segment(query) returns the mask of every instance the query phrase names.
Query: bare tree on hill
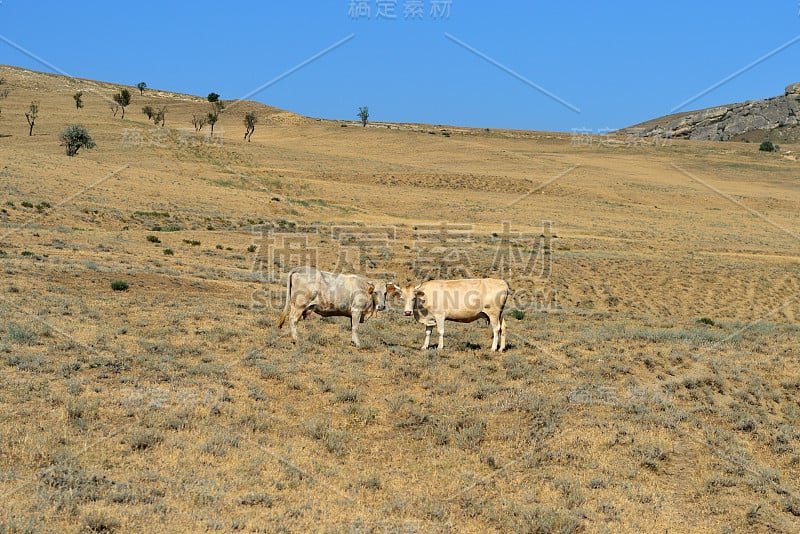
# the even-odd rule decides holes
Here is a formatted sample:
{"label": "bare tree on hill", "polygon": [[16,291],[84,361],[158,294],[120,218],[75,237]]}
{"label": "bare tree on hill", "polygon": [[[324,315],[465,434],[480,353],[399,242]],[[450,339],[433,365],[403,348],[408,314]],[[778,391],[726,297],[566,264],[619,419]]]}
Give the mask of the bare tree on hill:
{"label": "bare tree on hill", "polygon": [[207,118],[203,115],[193,114],[192,117],[192,123],[194,127],[196,132],[200,131],[205,126]]}
{"label": "bare tree on hill", "polygon": [[29,109],[25,114],[26,119],[29,125],[29,136],[32,136],[32,132],[35,124],[35,121],[38,116],[39,108],[38,103],[34,101],[30,104]]}
{"label": "bare tree on hill", "polygon": [[255,129],[255,125],[258,121],[258,117],[255,111],[247,112],[244,117],[244,124],[246,127],[246,131],[244,135],[244,139],[250,142],[250,139]]}

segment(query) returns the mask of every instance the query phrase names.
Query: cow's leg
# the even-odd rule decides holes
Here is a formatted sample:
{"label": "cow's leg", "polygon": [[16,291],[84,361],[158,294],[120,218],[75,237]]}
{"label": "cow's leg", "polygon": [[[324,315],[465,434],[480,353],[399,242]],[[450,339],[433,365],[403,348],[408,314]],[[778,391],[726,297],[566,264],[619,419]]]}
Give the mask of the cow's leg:
{"label": "cow's leg", "polygon": [[431,333],[433,328],[433,325],[426,325],[426,335],[425,340],[422,346],[421,350],[427,350],[429,346]]}
{"label": "cow's leg", "polygon": [[501,323],[498,318],[494,316],[490,318],[490,324],[492,331],[493,335],[492,342],[492,346],[491,350],[494,351],[498,350],[498,346],[500,341],[501,327]]}
{"label": "cow's leg", "polygon": [[504,351],[506,348],[506,329],[507,325],[504,317],[500,320],[500,351]]}
{"label": "cow's leg", "polygon": [[443,317],[437,317],[436,321],[439,337],[438,346],[439,351],[444,348],[443,338],[444,334],[445,318]]}
{"label": "cow's leg", "polygon": [[360,342],[357,333],[357,327],[363,316],[362,314],[358,314],[355,316],[351,315],[351,333],[352,331],[351,340],[355,346],[360,348]]}

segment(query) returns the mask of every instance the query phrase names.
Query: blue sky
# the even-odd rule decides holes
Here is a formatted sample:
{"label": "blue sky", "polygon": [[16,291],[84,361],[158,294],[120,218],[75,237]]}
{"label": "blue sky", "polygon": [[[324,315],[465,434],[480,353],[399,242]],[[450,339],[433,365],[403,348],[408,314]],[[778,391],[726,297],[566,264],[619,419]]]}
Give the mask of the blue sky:
{"label": "blue sky", "polygon": [[[616,129],[671,112],[677,106],[717,84],[721,85],[680,109],[687,110],[781,94],[785,85],[800,80],[800,0],[703,2],[583,1],[570,2],[446,0],[422,0],[421,17],[405,17],[415,0],[350,0],[302,1],[175,2],[143,0],[132,2],[1,0],[0,9],[0,63],[47,71],[53,70],[30,56],[35,55],[63,72],[79,77],[129,84],[145,81],[149,87],[202,95],[215,91],[225,99],[240,98],[343,40],[341,44],[254,95],[252,99],[309,116],[355,120],[358,106],[368,105],[372,120],[560,131]],[[369,17],[350,11],[358,2],[369,6]],[[762,59],[725,83],[720,82]],[[431,13],[436,2],[441,12]]]}

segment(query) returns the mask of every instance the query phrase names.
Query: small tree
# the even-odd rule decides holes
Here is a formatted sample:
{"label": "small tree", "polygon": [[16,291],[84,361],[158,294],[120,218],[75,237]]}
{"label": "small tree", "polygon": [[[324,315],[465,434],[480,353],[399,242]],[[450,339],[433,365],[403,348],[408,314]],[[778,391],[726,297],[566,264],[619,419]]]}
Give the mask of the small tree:
{"label": "small tree", "polygon": [[136,87],[140,90],[140,95],[143,95],[144,90],[147,88],[147,84],[144,82],[139,82]]}
{"label": "small tree", "polygon": [[246,131],[243,138],[249,142],[252,135],[255,129],[255,125],[258,121],[258,118],[256,112],[247,112],[244,117],[244,124],[246,127]]}
{"label": "small tree", "polygon": [[765,140],[760,144],[759,149],[760,151],[771,152],[778,150],[780,148],[776,145],[775,145],[770,141],[769,140]]}
{"label": "small tree", "polygon": [[362,123],[362,127],[365,127],[367,123],[369,116],[369,111],[367,106],[364,106],[359,108],[358,115]]}
{"label": "small tree", "polygon": [[207,118],[206,116],[196,114],[192,114],[192,123],[194,127],[196,132],[200,131],[205,126]]}
{"label": "small tree", "polygon": [[112,112],[115,118],[120,108],[120,106],[119,105],[115,103],[111,103],[110,106],[110,108]]}
{"label": "small tree", "polygon": [[213,137],[214,127],[217,122],[218,122],[220,114],[224,112],[225,106],[223,102],[219,100],[219,94],[211,92],[208,96],[208,100],[211,104],[211,110],[206,116],[206,121],[211,127],[211,134]]}
{"label": "small tree", "polygon": [[82,95],[83,97],[83,92],[79,91],[74,94],[73,97],[75,101],[76,109],[81,109],[83,106]]}
{"label": "small tree", "polygon": [[214,129],[215,125],[218,121],[219,117],[219,113],[214,107],[211,112],[207,113],[206,117],[206,121],[211,127],[211,136],[213,136]]}
{"label": "small tree", "polygon": [[120,106],[122,110],[122,114],[121,119],[125,120],[124,119],[125,113],[125,108],[129,105],[131,101],[131,97],[130,92],[126,89],[122,89],[121,91],[113,96],[113,100]]}
{"label": "small tree", "polygon": [[76,155],[79,149],[83,147],[90,149],[97,147],[95,143],[85,128],[77,124],[73,124],[67,126],[60,134],[61,145],[65,146],[67,155],[71,157]]}
{"label": "small tree", "polygon": [[25,114],[25,116],[29,125],[29,136],[32,136],[32,132],[35,124],[35,121],[38,116],[39,106],[38,108],[38,103],[34,101],[30,103],[29,110]]}
{"label": "small tree", "polygon": [[151,106],[147,105],[147,106],[142,107],[142,113],[146,115],[148,119],[152,119],[154,114],[154,110]]}

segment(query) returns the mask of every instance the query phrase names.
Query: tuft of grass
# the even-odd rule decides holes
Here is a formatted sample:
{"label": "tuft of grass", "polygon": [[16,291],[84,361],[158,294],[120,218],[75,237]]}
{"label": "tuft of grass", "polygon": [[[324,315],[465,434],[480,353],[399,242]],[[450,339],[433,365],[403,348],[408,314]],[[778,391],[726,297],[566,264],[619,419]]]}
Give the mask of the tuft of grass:
{"label": "tuft of grass", "polygon": [[703,318],[698,319],[698,323],[705,324],[705,325],[714,326],[715,322],[710,318],[706,317],[701,317]]}
{"label": "tuft of grass", "polygon": [[239,500],[239,504],[246,506],[257,506],[272,507],[277,498],[267,493],[252,493],[242,496]]}
{"label": "tuft of grass", "polygon": [[162,441],[163,438],[160,433],[152,429],[145,428],[143,429],[137,429],[127,436],[125,441],[133,451],[141,451],[153,447]]}
{"label": "tuft of grass", "polygon": [[91,511],[83,517],[81,532],[112,533],[117,531],[121,525],[120,521],[115,518],[110,517],[99,511]]}
{"label": "tuft of grass", "polygon": [[174,251],[170,248],[166,248],[163,252],[164,255],[168,255],[170,256],[174,255]]}
{"label": "tuft of grass", "polygon": [[37,336],[35,332],[26,326],[15,322],[9,322],[6,327],[7,338],[12,342],[21,345],[33,345]]}
{"label": "tuft of grass", "polygon": [[159,237],[151,234],[146,236],[147,241],[153,243],[161,243],[161,241]]}
{"label": "tuft of grass", "polygon": [[126,281],[120,280],[116,280],[111,282],[111,288],[115,291],[125,291],[129,289],[129,283]]}

